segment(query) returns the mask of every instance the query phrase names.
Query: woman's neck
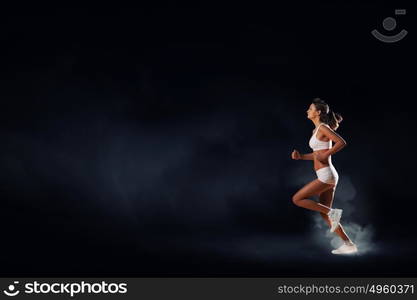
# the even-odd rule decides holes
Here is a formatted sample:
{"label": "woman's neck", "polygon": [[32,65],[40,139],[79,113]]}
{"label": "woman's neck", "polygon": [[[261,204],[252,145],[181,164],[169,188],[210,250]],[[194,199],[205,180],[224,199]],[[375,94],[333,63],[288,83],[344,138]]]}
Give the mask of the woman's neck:
{"label": "woman's neck", "polygon": [[321,120],[313,120],[313,122],[316,128],[321,124],[324,123],[319,121]]}

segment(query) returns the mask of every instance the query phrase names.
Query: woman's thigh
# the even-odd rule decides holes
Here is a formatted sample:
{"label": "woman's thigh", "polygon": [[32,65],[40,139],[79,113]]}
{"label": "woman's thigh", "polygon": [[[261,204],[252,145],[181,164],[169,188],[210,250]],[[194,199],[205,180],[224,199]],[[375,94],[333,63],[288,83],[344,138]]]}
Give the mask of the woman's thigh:
{"label": "woman's thigh", "polygon": [[305,199],[312,196],[316,195],[320,195],[323,192],[334,187],[334,185],[324,183],[317,179],[315,179],[300,189],[297,193],[293,195],[293,200],[298,200]]}
{"label": "woman's thigh", "polygon": [[335,187],[331,188],[329,188],[329,189],[322,192],[319,196],[319,201],[320,203],[329,207],[332,207],[333,199],[334,199]]}

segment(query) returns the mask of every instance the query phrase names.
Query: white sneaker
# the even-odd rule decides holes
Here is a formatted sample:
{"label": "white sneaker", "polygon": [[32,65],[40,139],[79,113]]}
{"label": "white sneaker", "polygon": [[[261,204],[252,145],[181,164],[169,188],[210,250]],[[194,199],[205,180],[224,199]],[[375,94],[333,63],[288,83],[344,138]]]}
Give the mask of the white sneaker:
{"label": "white sneaker", "polygon": [[337,249],[331,250],[332,254],[350,254],[358,252],[357,246],[354,243],[350,242],[344,242],[342,246],[341,246]]}
{"label": "white sneaker", "polygon": [[342,214],[343,209],[331,209],[328,214],[330,221],[331,225],[330,232],[334,232],[337,227],[338,227]]}

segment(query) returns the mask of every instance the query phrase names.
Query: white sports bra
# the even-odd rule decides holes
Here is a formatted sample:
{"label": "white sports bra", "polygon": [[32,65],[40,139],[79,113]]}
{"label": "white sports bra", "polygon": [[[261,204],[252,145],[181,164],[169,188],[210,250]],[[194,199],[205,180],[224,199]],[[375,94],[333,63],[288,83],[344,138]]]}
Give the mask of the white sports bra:
{"label": "white sports bra", "polygon": [[316,130],[313,134],[309,141],[309,145],[312,150],[315,151],[325,149],[330,149],[331,147],[331,140],[330,140],[326,142],[318,140],[316,136],[320,126],[323,124],[326,125],[325,123],[320,123]]}

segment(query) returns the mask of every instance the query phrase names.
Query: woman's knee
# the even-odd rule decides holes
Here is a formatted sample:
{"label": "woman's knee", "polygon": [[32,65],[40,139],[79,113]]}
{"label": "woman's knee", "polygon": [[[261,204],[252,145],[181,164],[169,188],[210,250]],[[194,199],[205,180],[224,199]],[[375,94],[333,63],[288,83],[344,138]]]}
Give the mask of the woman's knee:
{"label": "woman's knee", "polygon": [[299,196],[298,197],[296,193],[295,195],[292,196],[292,201],[296,206],[300,206],[300,200],[302,200]]}

